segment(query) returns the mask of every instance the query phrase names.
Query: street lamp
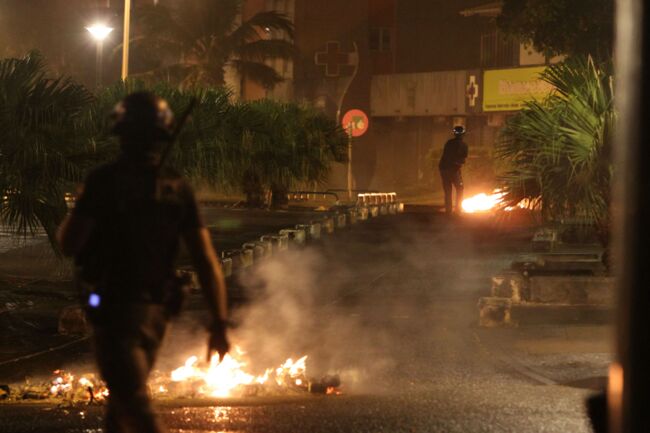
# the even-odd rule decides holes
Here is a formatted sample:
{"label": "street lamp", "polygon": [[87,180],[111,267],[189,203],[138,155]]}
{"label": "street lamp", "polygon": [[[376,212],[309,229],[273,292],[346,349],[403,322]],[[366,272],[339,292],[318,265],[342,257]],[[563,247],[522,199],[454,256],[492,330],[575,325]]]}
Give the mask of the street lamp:
{"label": "street lamp", "polygon": [[[124,20],[123,43],[123,48],[122,71],[121,76],[122,80],[126,80],[128,76],[129,68],[129,54],[130,32],[130,22],[131,4],[131,0],[125,0],[124,13]],[[157,1],[154,3],[157,4]]]}
{"label": "street lamp", "polygon": [[86,28],[94,39],[96,40],[97,44],[96,57],[97,55],[96,66],[96,87],[100,87],[102,83],[103,59],[103,42],[114,29],[103,24],[96,24]]}

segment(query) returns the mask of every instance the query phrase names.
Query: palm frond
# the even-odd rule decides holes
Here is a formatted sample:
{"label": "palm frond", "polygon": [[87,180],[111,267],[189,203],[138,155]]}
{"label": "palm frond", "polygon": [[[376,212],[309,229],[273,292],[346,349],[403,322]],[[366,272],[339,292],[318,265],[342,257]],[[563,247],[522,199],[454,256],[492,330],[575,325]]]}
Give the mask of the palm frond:
{"label": "palm frond", "polygon": [[279,13],[275,11],[268,11],[258,13],[244,22],[229,35],[229,44],[234,47],[239,46],[260,38],[260,32],[268,30],[273,31],[284,32],[290,41],[294,39],[294,27],[293,23],[288,16]]}
{"label": "palm frond", "polygon": [[0,221],[25,236],[42,226],[53,242],[55,228],[65,215],[64,193],[69,184],[80,180],[86,163],[87,137],[84,126],[85,110],[93,100],[93,96],[83,87],[63,78],[51,79],[46,76],[44,60],[40,54],[33,52],[23,58],[0,60],[0,178],[4,179],[0,186]]}
{"label": "palm frond", "polygon": [[[269,58],[291,58],[295,56],[295,46],[290,41],[293,37],[293,24],[288,17],[273,11],[259,13],[237,26],[237,18],[241,11],[241,0],[195,0],[174,8],[163,6],[142,6],[136,13],[143,33],[133,39],[134,50],[146,51],[148,58],[157,53],[158,60],[150,63],[157,75],[167,76],[171,79],[170,71],[176,72],[175,82],[187,86],[202,84],[210,86],[224,85],[225,67],[230,63],[238,64],[238,70],[248,72],[247,78],[261,82],[265,87],[272,87],[281,81],[279,75],[270,71],[264,63]],[[268,32],[280,32],[279,36],[267,39]]]}
{"label": "palm frond", "polygon": [[568,218],[578,220],[588,224],[599,224],[608,218],[609,189],[612,167],[609,152],[610,135],[615,119],[613,103],[612,77],[588,58],[573,58],[566,62],[549,67],[541,78],[555,87],[555,91],[547,100],[531,102],[520,112],[508,121],[501,134],[495,153],[497,157],[506,162],[506,168],[500,177],[506,196],[506,203],[511,206],[524,199],[538,203],[543,208],[545,217],[557,220]]}
{"label": "palm frond", "polygon": [[272,88],[285,79],[273,68],[265,64],[251,61],[236,59],[231,62],[231,64],[238,72],[242,76],[258,82],[268,89]]}
{"label": "palm frond", "polygon": [[294,44],[283,40],[270,40],[262,39],[244,44],[233,52],[237,57],[243,60],[255,62],[263,62],[270,58],[293,59],[297,56],[297,51]]}

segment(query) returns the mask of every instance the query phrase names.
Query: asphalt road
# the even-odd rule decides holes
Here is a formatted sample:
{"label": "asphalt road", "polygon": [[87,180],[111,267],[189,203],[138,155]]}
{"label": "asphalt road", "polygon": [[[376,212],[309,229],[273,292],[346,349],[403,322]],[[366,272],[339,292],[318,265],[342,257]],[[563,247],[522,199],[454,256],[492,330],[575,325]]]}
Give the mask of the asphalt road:
{"label": "asphalt road", "polygon": [[[598,383],[608,363],[607,327],[572,326],[568,327],[549,326],[512,330],[485,330],[477,327],[477,299],[489,290],[489,276],[504,267],[522,244],[503,233],[444,220],[441,216],[409,214],[378,219],[326,239],[320,244],[267,263],[243,280],[249,285],[253,301],[234,312],[239,324],[232,339],[248,351],[255,368],[288,356],[309,355],[308,368],[311,374],[340,373],[343,383],[341,396],[254,397],[219,401],[179,400],[160,402],[159,413],[172,432],[516,432],[590,432],[583,401],[594,391],[584,388]],[[5,433],[32,432],[101,432],[101,407],[54,407],[50,405],[0,405],[0,432]],[[190,313],[176,325],[161,356],[160,368],[176,365],[188,350],[199,350],[202,337],[192,325],[196,314]]]}

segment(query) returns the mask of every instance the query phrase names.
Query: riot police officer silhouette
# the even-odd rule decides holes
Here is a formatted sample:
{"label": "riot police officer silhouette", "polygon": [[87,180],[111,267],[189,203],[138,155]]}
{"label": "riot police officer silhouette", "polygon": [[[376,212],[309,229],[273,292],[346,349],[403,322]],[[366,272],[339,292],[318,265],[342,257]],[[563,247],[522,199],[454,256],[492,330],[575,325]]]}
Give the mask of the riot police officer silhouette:
{"label": "riot police officer silhouette", "polygon": [[[462,126],[457,126],[453,128],[454,138],[448,140],[444,146],[443,152],[439,162],[439,167],[445,198],[445,210],[448,215],[451,215],[453,211],[460,214],[463,199],[464,187],[461,170],[465,162],[468,155],[468,145],[462,140],[467,130]],[[456,202],[454,207],[452,201],[452,188],[456,189]]]}
{"label": "riot police officer silhouette", "polygon": [[217,351],[222,357],[229,349],[225,324],[227,314],[225,280],[207,230],[203,225],[192,189],[182,177],[172,169],[162,166],[163,156],[172,139],[173,114],[166,101],[150,93],[141,92],[129,95],[115,108],[113,132],[119,137],[121,150],[117,159],[96,169],[89,174],[74,208],[59,229],[58,237],[63,253],[74,257],[81,270],[79,278],[86,290],[88,316],[93,326],[95,351],[99,370],[109,389],[106,423],[108,433],[124,432],[155,433],[164,431],[153,411],[147,391],[147,379],[153,367],[171,315],[170,302],[178,297],[180,283],[174,272],[174,265],[181,239],[185,244],[193,259],[212,317],[209,331],[208,356]]}

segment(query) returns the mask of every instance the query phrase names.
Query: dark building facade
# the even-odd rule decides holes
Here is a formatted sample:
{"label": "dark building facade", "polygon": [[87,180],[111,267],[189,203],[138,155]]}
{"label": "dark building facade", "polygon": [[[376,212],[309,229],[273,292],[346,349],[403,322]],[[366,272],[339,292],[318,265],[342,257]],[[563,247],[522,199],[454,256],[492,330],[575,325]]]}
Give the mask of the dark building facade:
{"label": "dark building facade", "polygon": [[[310,104],[339,119],[350,109],[360,109],[369,115],[370,125],[367,134],[354,140],[353,163],[354,182],[357,189],[395,190],[401,193],[440,190],[435,162],[454,124],[467,125],[470,155],[466,172],[469,189],[489,184],[492,178],[491,153],[499,128],[517,104],[511,100],[515,95],[500,95],[501,88],[510,93],[527,88],[529,78],[510,72],[524,66],[544,64],[546,59],[499,35],[494,19],[500,11],[500,2],[483,0],[244,0],[241,19],[248,19],[259,11],[274,10],[286,14],[295,23],[295,41],[299,54],[295,60],[267,59],[286,80],[269,90],[227,71],[227,83],[244,99],[274,98]],[[68,32],[64,38],[27,34],[25,45],[40,47],[48,56],[53,70],[75,76],[80,81],[92,85],[95,71],[95,46],[84,28],[98,15],[105,17],[115,29],[106,44],[104,67],[104,83],[119,79],[120,56],[115,54],[121,32],[122,0],[35,0],[28,2],[5,0],[0,5],[32,7],[35,27],[62,35]],[[346,167],[340,166],[331,174],[330,187],[346,187]],[[130,66],[133,73],[143,70],[143,57],[132,51]],[[69,17],[50,29],[43,23],[55,16]],[[159,3],[154,0],[133,0],[133,6]],[[161,0],[160,4],[173,3],[181,6],[186,0]],[[274,37],[285,37],[270,30],[266,33]],[[34,7],[47,4],[49,8]]]}
{"label": "dark building facade", "polygon": [[[354,108],[364,110],[370,117],[370,128],[367,134],[354,140],[353,174],[356,188],[406,191],[438,188],[434,161],[455,124],[465,124],[471,132],[468,137],[475,158],[483,160],[490,151],[497,127],[488,127],[488,119],[470,106],[470,101],[477,105],[477,99],[466,95],[471,75],[479,86],[484,37],[496,31],[494,20],[480,14],[461,14],[486,2],[473,0],[444,1],[440,0],[332,0],[325,2],[295,0],[293,13],[296,29],[296,43],[301,53],[293,68],[293,99],[313,104],[334,117]],[[341,167],[332,174],[330,187],[345,186],[345,169]],[[490,168],[476,169],[477,177],[490,179]],[[515,66],[515,59],[509,56],[504,64],[495,66]]]}

